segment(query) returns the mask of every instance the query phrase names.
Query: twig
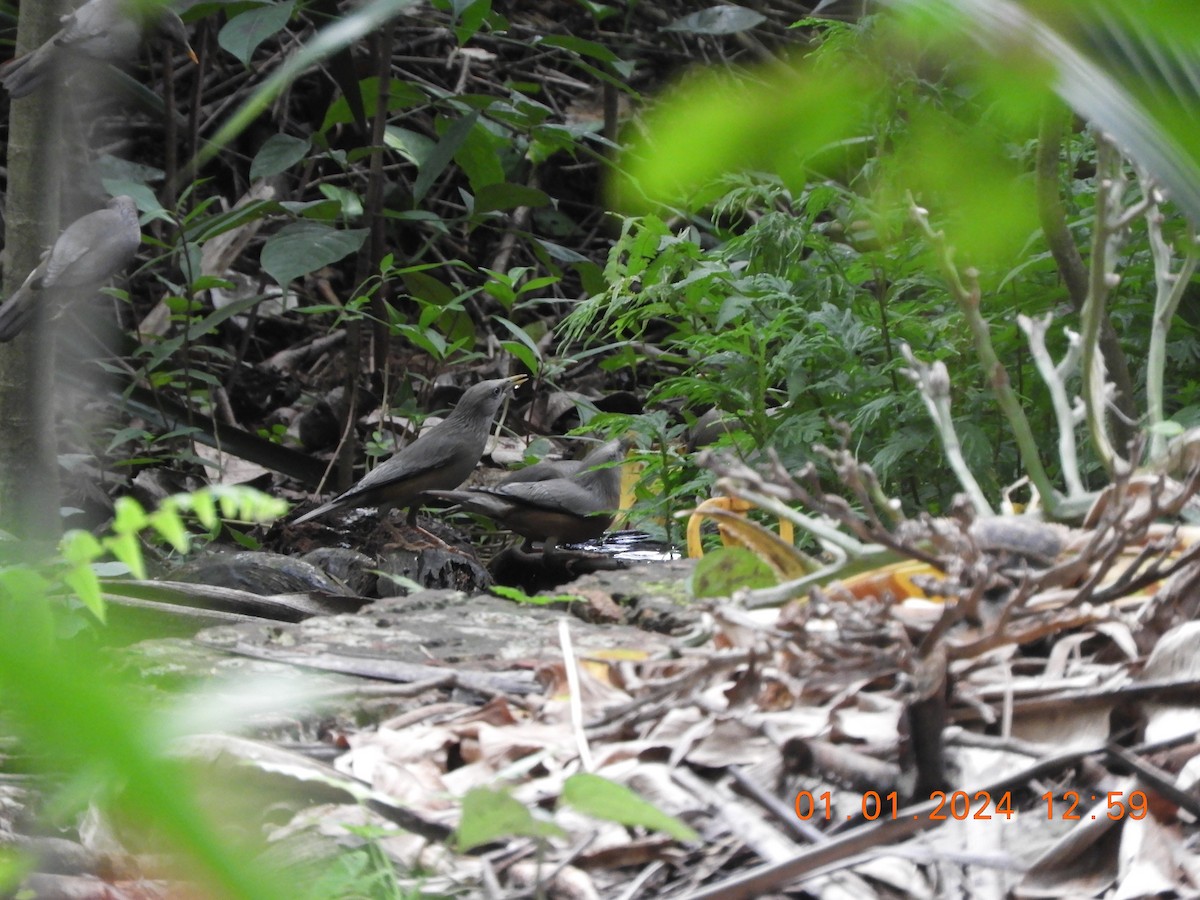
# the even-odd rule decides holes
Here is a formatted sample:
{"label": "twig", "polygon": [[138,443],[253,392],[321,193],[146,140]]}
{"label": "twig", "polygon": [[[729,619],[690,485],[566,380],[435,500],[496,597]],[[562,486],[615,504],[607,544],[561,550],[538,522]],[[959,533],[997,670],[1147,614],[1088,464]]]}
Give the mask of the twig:
{"label": "twig", "polygon": [[993,511],[976,479],[966,463],[950,411],[950,379],[945,364],[939,360],[930,365],[918,360],[907,343],[902,343],[899,349],[910,366],[902,371],[915,383],[941,439],[944,455],[960,484],[968,496],[977,514],[992,515]]}
{"label": "twig", "polygon": [[1145,211],[1145,218],[1154,265],[1156,290],[1155,305],[1148,349],[1146,382],[1149,443],[1149,461],[1151,465],[1165,455],[1167,437],[1162,427],[1165,421],[1164,394],[1164,376],[1167,332],[1197,263],[1194,228],[1189,222],[1186,238],[1186,250],[1178,271],[1172,273],[1172,248],[1164,236],[1162,227],[1164,218],[1159,202],[1159,193],[1148,173],[1138,173],[1144,197],[1154,201]]}
{"label": "twig", "polygon": [[1096,451],[1106,471],[1111,475],[1128,467],[1127,462],[1117,454],[1109,436],[1107,426],[1105,362],[1098,345],[1108,294],[1121,280],[1115,272],[1116,255],[1123,241],[1121,206],[1126,183],[1121,168],[1121,157],[1116,148],[1104,136],[1096,134],[1097,160],[1095,218],[1088,294],[1081,313],[1081,359],[1083,375],[1083,395],[1088,429]]}
{"label": "twig", "polygon": [[594,771],[594,762],[591,754],[583,718],[582,703],[582,689],[578,669],[578,661],[574,652],[567,620],[563,619],[558,622],[559,640],[563,655],[563,663],[569,690],[569,705],[572,727],[579,755],[580,763],[584,771],[589,772]]}
{"label": "twig", "polygon": [[1036,320],[1018,314],[1018,325],[1026,335],[1035,364],[1049,390],[1059,432],[1059,453],[1068,499],[1074,499],[1087,495],[1079,471],[1075,433],[1075,427],[1078,420],[1067,393],[1065,382],[1078,366],[1080,355],[1080,335],[1065,328],[1069,348],[1060,363],[1055,365],[1045,344],[1046,333],[1053,318],[1048,313],[1044,318]]}

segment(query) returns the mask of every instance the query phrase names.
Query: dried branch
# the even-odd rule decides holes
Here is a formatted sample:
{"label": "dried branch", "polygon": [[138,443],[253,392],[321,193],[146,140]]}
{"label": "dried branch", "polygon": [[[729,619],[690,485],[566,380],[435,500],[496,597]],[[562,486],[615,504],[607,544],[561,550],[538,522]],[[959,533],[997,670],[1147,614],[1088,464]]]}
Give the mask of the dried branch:
{"label": "dried branch", "polygon": [[907,343],[902,343],[899,349],[910,367],[902,370],[916,385],[928,412],[935,425],[942,443],[944,455],[960,484],[966,492],[978,513],[992,515],[993,511],[982,490],[966,463],[953,421],[950,409],[950,380],[945,364],[939,360],[930,365],[917,360]]}
{"label": "dried branch", "polygon": [[1087,495],[1079,471],[1074,427],[1082,418],[1073,408],[1066,389],[1065,381],[1077,368],[1081,354],[1079,335],[1067,329],[1068,351],[1056,366],[1051,358],[1044,339],[1053,317],[1048,313],[1043,319],[1035,320],[1023,315],[1018,315],[1018,324],[1027,337],[1035,365],[1048,387],[1059,432],[1059,455],[1067,490],[1067,499],[1074,500]]}

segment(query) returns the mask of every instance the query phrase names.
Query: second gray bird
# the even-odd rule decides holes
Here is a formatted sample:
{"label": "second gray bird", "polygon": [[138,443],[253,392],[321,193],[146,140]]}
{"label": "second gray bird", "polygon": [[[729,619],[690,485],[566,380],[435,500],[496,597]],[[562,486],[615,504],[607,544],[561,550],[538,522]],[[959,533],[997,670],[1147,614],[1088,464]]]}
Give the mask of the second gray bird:
{"label": "second gray bird", "polygon": [[484,515],[525,538],[523,548],[527,553],[534,541],[544,541],[544,554],[551,554],[558,543],[576,543],[600,537],[611,524],[620,501],[621,462],[628,445],[626,441],[617,439],[604,443],[579,462],[579,469],[574,475],[539,481],[510,482],[490,488],[430,491],[428,496],[458,504],[466,510]]}
{"label": "second gray bird", "polygon": [[495,414],[517,385],[526,380],[527,376],[518,375],[481,382],[467,389],[447,418],[412,443],[400,449],[341,495],[294,520],[293,524],[300,524],[337,509],[378,506],[381,519],[393,507],[408,507],[408,523],[413,524],[423,494],[430,491],[454,489],[468,478],[482,456]]}
{"label": "second gray bird", "polygon": [[111,199],[106,207],[79,218],[64,230],[47,254],[21,285],[0,307],[0,342],[9,342],[25,328],[38,306],[50,298],[70,299],[93,292],[132,262],[140,245],[141,233],[136,204],[130,196],[122,195]]}
{"label": "second gray bird", "polygon": [[23,97],[37,90],[59,63],[74,54],[101,62],[120,65],[128,63],[138,51],[147,25],[146,17],[152,17],[155,32],[183,47],[195,63],[196,55],[189,45],[185,25],[176,13],[168,9],[153,9],[143,12],[140,4],[129,0],[89,0],[75,11],[62,17],[63,27],[48,40],[33,51],[11,60],[0,67],[0,81],[14,99]]}

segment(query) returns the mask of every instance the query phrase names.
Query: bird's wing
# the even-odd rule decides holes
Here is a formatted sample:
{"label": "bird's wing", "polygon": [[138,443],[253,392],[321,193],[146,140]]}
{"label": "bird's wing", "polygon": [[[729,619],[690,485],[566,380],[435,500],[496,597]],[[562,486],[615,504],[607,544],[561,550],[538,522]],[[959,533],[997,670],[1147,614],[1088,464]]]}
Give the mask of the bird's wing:
{"label": "bird's wing", "polygon": [[122,0],[92,0],[62,19],[63,26],[53,39],[55,45],[63,48],[108,62],[121,62],[138,49],[141,37],[141,25],[130,14]]}
{"label": "bird's wing", "polygon": [[585,516],[603,512],[606,508],[600,498],[573,480],[560,478],[546,481],[518,483],[500,486],[490,492],[530,507],[577,516]]}
{"label": "bird's wing", "polygon": [[423,439],[409,444],[377,466],[361,480],[340,497],[348,499],[366,493],[397,481],[413,479],[432,471],[444,468],[452,463],[456,448],[453,441],[438,440],[437,435],[432,433]]}
{"label": "bird's wing", "polygon": [[104,282],[126,266],[136,253],[140,240],[140,233],[135,229],[131,231],[120,213],[111,209],[102,209],[78,219],[63,232],[55,243],[47,260],[44,281],[45,285],[80,286]]}
{"label": "bird's wing", "polygon": [[425,496],[455,504],[468,511],[482,514],[490,517],[501,519],[510,512],[513,506],[513,501],[495,492],[484,489],[469,489],[465,490],[432,491],[426,492]]}

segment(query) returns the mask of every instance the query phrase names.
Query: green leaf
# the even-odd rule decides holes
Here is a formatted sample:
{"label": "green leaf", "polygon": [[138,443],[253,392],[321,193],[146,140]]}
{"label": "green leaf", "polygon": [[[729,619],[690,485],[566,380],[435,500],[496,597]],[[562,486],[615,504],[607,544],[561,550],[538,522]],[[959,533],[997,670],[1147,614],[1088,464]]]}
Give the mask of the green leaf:
{"label": "green leaf", "polygon": [[[390,78],[388,84],[388,92],[387,107],[390,112],[410,108],[429,101],[429,96],[422,87],[413,82],[397,78]],[[346,97],[340,95],[330,104],[319,130],[323,134],[336,125],[354,122],[354,114]],[[374,109],[378,99],[378,78],[373,76],[358,80],[358,85],[364,108]]]}
{"label": "green leaf", "polygon": [[292,15],[295,0],[284,0],[277,3],[252,9],[235,16],[227,22],[218,34],[218,44],[241,61],[244,65],[248,66],[253,53],[262,42],[284,28]]}
{"label": "green leaf", "polygon": [[506,210],[524,206],[531,207],[540,207],[550,204],[550,198],[546,193],[538,189],[523,185],[504,182],[483,185],[475,193],[475,210],[476,214],[497,210]]}
{"label": "green leaf", "polygon": [[437,143],[422,133],[397,126],[389,126],[385,128],[384,144],[398,153],[420,168],[430,156]]}
{"label": "green leaf", "polygon": [[154,512],[150,518],[150,523],[154,530],[168,542],[177,552],[186,553],[190,543],[190,536],[178,511],[174,506],[164,505]]}
{"label": "green leaf", "polygon": [[104,600],[100,582],[94,570],[89,565],[77,565],[63,573],[63,580],[87,609],[103,624],[106,620],[106,605]]}
{"label": "green leaf", "polygon": [[481,124],[477,124],[469,132],[454,155],[454,160],[461,168],[468,178],[472,191],[477,193],[488,186],[503,182],[506,176],[500,158],[500,153],[507,148],[506,141],[493,134]]}
{"label": "green leaf", "polygon": [[125,496],[117,499],[114,505],[114,517],[111,530],[119,534],[135,534],[147,525],[148,516],[144,508],[133,498]]}
{"label": "green leaf", "polygon": [[483,22],[491,11],[492,5],[491,0],[453,0],[453,8],[458,21],[454,28],[458,44],[463,45],[478,32]]}
{"label": "green leaf", "polygon": [[363,205],[362,200],[356,192],[336,185],[326,183],[319,185],[319,190],[324,196],[337,202],[340,208],[341,215],[347,218],[359,218],[363,213]]}
{"label": "green leaf", "polygon": [[554,823],[535,818],[528,808],[511,797],[506,792],[484,788],[476,788],[469,791],[463,799],[460,824],[456,836],[456,845],[461,852],[504,837],[519,836],[538,838],[567,837],[566,832]]}
{"label": "green leaf", "polygon": [[576,595],[567,594],[549,595],[529,595],[517,588],[495,584],[488,589],[494,594],[517,603],[525,605],[542,606],[556,604],[567,604],[579,602],[581,598]]}
{"label": "green leaf", "polygon": [[608,63],[617,63],[622,60],[610,49],[594,41],[568,35],[545,35],[535,42],[540,45],[564,49],[583,56],[587,56]]}
{"label": "green leaf", "polygon": [[[498,322],[506,328],[528,352],[530,358],[522,360],[531,371],[536,371],[540,368],[541,354],[536,344],[524,329],[503,316],[493,316],[492,320]],[[534,364],[530,364],[531,360]]]}
{"label": "green leaf", "polygon": [[311,147],[311,141],[285,134],[275,134],[268,138],[259,150],[251,164],[250,177],[252,181],[280,173],[305,158]]}
{"label": "green leaf", "polygon": [[103,539],[103,545],[116,558],[127,565],[135,578],[144,579],[148,577],[138,537],[135,533],[116,533]]}
{"label": "green leaf", "polygon": [[644,128],[637,133],[617,166],[624,174],[615,181],[614,204],[631,211],[646,211],[659,204],[680,204],[704,184],[727,173],[754,169],[778,172],[787,182],[802,185],[808,181],[807,159],[852,132],[853,127],[865,119],[870,101],[885,81],[853,66],[824,66],[817,72],[802,64],[771,63],[740,80],[725,73],[707,72],[691,75],[646,115]]}
{"label": "green leaf", "polygon": [[318,222],[301,221],[288,224],[267,241],[262,250],[260,260],[263,269],[284,288],[291,281],[342,259],[361,248],[369,229],[335,229]]}
{"label": "green leaf", "polygon": [[768,564],[751,551],[741,547],[722,547],[704,555],[697,563],[689,577],[689,593],[692,598],[715,597],[730,597],[736,590],[768,587],[776,584],[778,580]]}
{"label": "green leaf", "polygon": [[81,530],[70,530],[62,536],[59,546],[60,553],[69,567],[63,574],[63,579],[84,605],[99,621],[104,622],[106,611],[99,580],[91,564],[104,553],[103,547],[98,539],[89,532]]}
{"label": "green leaf", "polygon": [[98,539],[88,531],[73,529],[64,533],[60,541],[59,552],[67,563],[73,565],[89,565],[103,555],[104,550]]}
{"label": "green leaf", "polygon": [[439,176],[453,159],[459,148],[475,126],[479,116],[479,111],[474,111],[452,123],[425,160],[419,171],[413,186],[414,203],[419,203]]}
{"label": "green leaf", "polygon": [[582,813],[626,826],[637,826],[664,832],[681,841],[696,842],[700,839],[696,832],[678,819],[663,812],[623,785],[590,773],[579,773],[569,777],[564,784],[562,792],[562,801]]}
{"label": "green leaf", "polygon": [[170,221],[170,215],[160,203],[153,188],[144,183],[114,179],[104,179],[102,183],[111,196],[118,196],[123,194],[133,197],[138,209],[150,218],[161,218]]}

